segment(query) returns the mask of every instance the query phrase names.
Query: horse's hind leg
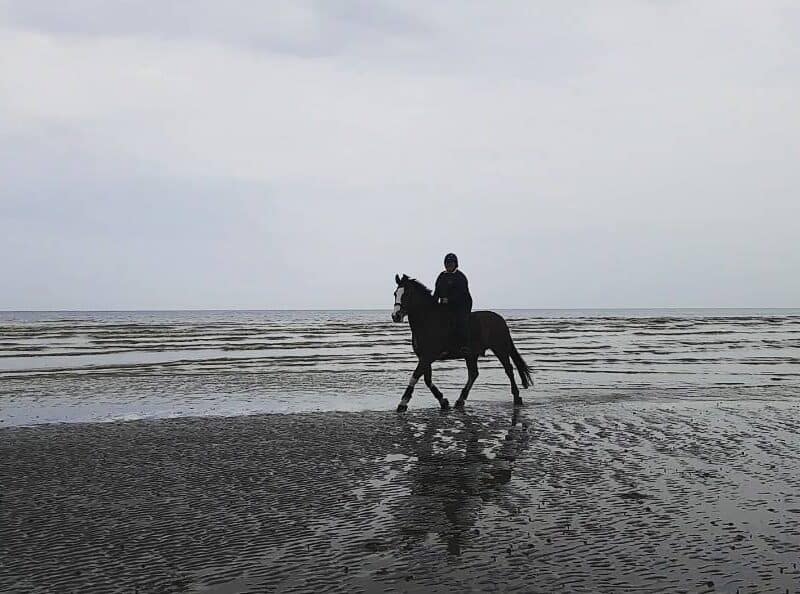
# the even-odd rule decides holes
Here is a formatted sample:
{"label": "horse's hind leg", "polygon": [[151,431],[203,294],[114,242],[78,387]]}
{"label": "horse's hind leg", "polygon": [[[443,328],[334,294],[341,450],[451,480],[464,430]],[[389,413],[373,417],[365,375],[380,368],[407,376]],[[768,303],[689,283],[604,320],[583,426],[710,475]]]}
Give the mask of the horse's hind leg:
{"label": "horse's hind leg", "polygon": [[497,351],[493,351],[494,353],[500,361],[511,384],[511,388],[515,406],[519,406],[523,404],[518,387],[515,380],[513,367],[511,363],[509,355],[506,353],[498,353]]}
{"label": "horse's hind leg", "polygon": [[432,370],[431,365],[428,365],[424,372],[424,380],[427,386],[439,403],[442,410],[448,410],[450,407],[449,402],[443,395],[439,389],[432,383]]}
{"label": "horse's hind leg", "polygon": [[462,409],[468,396],[472,386],[479,375],[477,363],[477,355],[472,355],[466,359],[468,374],[468,380],[462,391],[458,400],[456,401],[455,408]]}

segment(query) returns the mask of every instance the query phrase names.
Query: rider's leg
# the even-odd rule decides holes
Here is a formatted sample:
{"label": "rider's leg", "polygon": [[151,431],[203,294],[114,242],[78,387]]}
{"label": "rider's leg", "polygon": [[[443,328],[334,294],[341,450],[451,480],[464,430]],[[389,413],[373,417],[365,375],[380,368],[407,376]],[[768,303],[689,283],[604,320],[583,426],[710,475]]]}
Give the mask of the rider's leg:
{"label": "rider's leg", "polygon": [[457,311],[457,332],[460,351],[463,356],[468,356],[471,354],[470,347],[470,308],[465,308]]}

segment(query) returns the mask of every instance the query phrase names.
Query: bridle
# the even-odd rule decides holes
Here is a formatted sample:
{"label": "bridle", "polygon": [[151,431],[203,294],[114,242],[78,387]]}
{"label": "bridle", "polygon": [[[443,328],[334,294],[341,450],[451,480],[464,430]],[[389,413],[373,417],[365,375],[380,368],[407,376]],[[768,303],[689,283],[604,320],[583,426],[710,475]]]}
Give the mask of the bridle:
{"label": "bridle", "polygon": [[406,288],[400,284],[395,292],[395,301],[394,310],[392,316],[393,321],[397,322],[401,322],[407,314],[402,302],[404,294]]}

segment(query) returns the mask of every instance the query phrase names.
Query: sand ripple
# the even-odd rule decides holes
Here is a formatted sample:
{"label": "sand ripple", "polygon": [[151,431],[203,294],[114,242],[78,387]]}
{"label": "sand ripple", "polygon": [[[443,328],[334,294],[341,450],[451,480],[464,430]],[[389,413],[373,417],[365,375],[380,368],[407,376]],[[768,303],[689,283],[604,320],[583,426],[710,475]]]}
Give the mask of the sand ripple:
{"label": "sand ripple", "polygon": [[509,405],[478,404],[465,414],[418,411],[399,416],[392,413],[326,413],[16,428],[0,430],[0,482],[4,486],[0,521],[0,590],[7,592],[143,592],[470,591],[493,590],[531,592],[800,592],[800,407],[796,402],[552,404],[528,407],[513,417]]}

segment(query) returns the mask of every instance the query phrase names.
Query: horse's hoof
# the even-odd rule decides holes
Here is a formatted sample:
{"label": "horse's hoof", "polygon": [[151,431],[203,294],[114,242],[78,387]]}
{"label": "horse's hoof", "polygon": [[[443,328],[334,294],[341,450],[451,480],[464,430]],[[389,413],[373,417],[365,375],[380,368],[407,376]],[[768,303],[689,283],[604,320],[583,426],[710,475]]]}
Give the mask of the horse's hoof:
{"label": "horse's hoof", "polygon": [[400,413],[405,412],[407,411],[408,407],[406,404],[402,403],[397,406],[396,412]]}
{"label": "horse's hoof", "polygon": [[459,398],[456,402],[454,408],[457,410],[464,410],[465,402],[465,401]]}
{"label": "horse's hoof", "polygon": [[442,411],[446,411],[450,409],[450,404],[447,398],[442,398],[440,402],[440,406]]}
{"label": "horse's hoof", "polygon": [[519,407],[523,406],[523,401],[521,398],[517,398],[515,399],[514,400],[514,407]]}

